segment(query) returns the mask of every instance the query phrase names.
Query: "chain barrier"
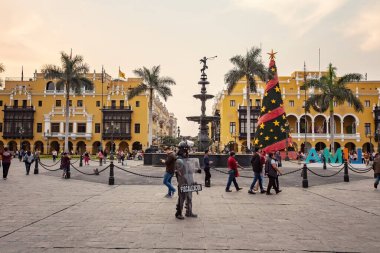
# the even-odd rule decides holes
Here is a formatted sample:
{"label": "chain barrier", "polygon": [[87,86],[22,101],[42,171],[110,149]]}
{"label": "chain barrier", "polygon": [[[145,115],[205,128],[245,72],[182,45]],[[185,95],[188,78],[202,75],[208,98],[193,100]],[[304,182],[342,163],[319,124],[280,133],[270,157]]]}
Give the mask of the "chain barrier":
{"label": "chain barrier", "polygon": [[81,171],[71,164],[71,167],[75,170],[82,174],[87,175],[98,175],[102,172],[109,168],[111,166],[109,165],[107,166],[103,169],[99,171],[92,173],[88,173]]}
{"label": "chain barrier", "polygon": [[46,170],[51,171],[57,171],[62,169],[60,167],[56,169],[49,169],[43,164],[39,161],[39,164],[42,165],[40,166]]}
{"label": "chain barrier", "polygon": [[331,175],[322,175],[315,172],[308,168],[306,169],[309,171],[313,174],[320,177],[332,177],[340,173],[344,168],[343,166],[341,169],[340,167],[340,170],[335,173]]}
{"label": "chain barrier", "polygon": [[342,164],[336,165],[331,164],[333,163],[327,163],[326,161],[326,164],[330,165],[332,167],[338,168],[339,167],[345,164],[343,163],[345,162],[340,163]]}
{"label": "chain barrier", "polygon": [[42,159],[39,159],[39,165],[40,163],[42,167],[42,165],[48,167],[52,167],[58,164],[61,160],[60,158],[55,164],[51,165],[43,164],[40,160]]}
{"label": "chain barrier", "polygon": [[79,161],[81,159],[75,161],[71,163],[70,164],[72,165]]}
{"label": "chain barrier", "polygon": [[114,165],[115,168],[119,168],[118,169],[134,175],[139,176],[150,178],[162,179],[164,177],[160,176],[154,176],[146,175],[130,171],[120,167],[116,165]]}
{"label": "chain barrier", "polygon": [[350,164],[348,164],[348,169],[349,169],[354,172],[357,173],[362,174],[367,173],[373,169],[370,167],[366,167],[364,170],[355,168]]}

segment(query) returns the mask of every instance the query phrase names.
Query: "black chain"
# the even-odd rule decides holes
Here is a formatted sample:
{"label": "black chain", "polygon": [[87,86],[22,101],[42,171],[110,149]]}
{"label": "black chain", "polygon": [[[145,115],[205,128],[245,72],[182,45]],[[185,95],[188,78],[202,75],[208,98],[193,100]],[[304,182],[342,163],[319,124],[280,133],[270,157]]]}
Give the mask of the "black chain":
{"label": "black chain", "polygon": [[[299,169],[285,173],[279,175],[279,176],[283,176],[291,174],[299,171],[303,169],[301,168]],[[224,171],[214,168],[216,167],[211,167],[211,169],[212,169],[219,172],[224,174],[228,174],[229,173]],[[254,177],[250,176],[244,176],[240,175],[239,177],[245,178],[249,178],[251,179]],[[265,176],[264,176],[265,178],[267,177]]]}
{"label": "black chain", "polygon": [[42,167],[42,165],[48,167],[52,167],[59,163],[61,159],[58,160],[55,164],[51,165],[43,164],[40,160],[39,158],[39,165],[40,163]]}
{"label": "black chain", "polygon": [[342,163],[338,165],[334,165],[330,163],[326,163],[332,167],[339,167],[345,164],[344,163],[343,161]]}
{"label": "black chain", "polygon": [[56,169],[49,169],[46,167],[45,166],[45,165],[40,162],[39,163],[43,169],[44,167],[45,170],[52,171],[57,171],[62,169],[60,167]]}
{"label": "black chain", "polygon": [[119,169],[128,173],[133,174],[137,176],[140,176],[150,178],[162,179],[162,176],[153,176],[141,174],[127,170],[116,165],[113,166]]}
{"label": "black chain", "polygon": [[71,167],[77,171],[85,175],[98,175],[102,172],[109,168],[111,166],[109,165],[103,169],[97,172],[92,173],[88,173],[81,171],[71,164]]}
{"label": "black chain", "polygon": [[359,169],[353,167],[352,165],[348,164],[348,169],[349,169],[354,172],[357,173],[362,174],[367,173],[373,169],[371,167],[367,167],[363,170]]}
{"label": "black chain", "polygon": [[306,169],[309,171],[313,174],[320,177],[332,177],[340,173],[344,168],[343,166],[341,169],[340,167],[340,170],[335,173],[331,175],[322,175],[315,172],[308,168]]}

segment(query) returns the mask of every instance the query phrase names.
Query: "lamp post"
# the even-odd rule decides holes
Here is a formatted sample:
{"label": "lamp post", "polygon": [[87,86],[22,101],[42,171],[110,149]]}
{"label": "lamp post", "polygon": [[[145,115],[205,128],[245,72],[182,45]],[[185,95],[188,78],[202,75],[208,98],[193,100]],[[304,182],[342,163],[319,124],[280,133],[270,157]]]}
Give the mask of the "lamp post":
{"label": "lamp post", "polygon": [[305,130],[305,134],[304,149],[304,153],[306,156],[307,152],[306,144],[307,140],[307,115],[306,102],[307,98],[306,87],[306,64],[304,61],[304,114]]}
{"label": "lamp post", "polygon": [[370,131],[367,133],[367,138],[369,138],[370,142],[369,153],[372,154],[372,137],[373,137]]}
{"label": "lamp post", "polygon": [[25,131],[22,127],[19,128],[20,140],[20,151],[22,148],[22,141],[23,135]]}
{"label": "lamp post", "polygon": [[107,131],[111,131],[111,143],[110,160],[110,168],[109,181],[109,185],[114,185],[114,166],[113,162],[114,158],[114,134],[115,130],[119,131],[119,127],[114,125],[114,123],[112,120],[111,123],[109,127],[107,127]]}
{"label": "lamp post", "polygon": [[290,160],[288,154],[289,143],[288,142],[288,138],[290,130],[289,128],[289,124],[286,120],[285,126],[285,130],[284,128],[286,135],[286,150],[285,150],[286,152],[285,161],[289,161]]}

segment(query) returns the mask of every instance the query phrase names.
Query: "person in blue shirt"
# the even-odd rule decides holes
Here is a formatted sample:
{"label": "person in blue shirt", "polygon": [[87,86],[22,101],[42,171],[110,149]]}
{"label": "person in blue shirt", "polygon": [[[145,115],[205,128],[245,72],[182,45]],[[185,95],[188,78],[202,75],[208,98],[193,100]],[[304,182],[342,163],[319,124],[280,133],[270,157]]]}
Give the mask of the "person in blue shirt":
{"label": "person in blue shirt", "polygon": [[210,150],[205,150],[205,154],[203,159],[205,175],[205,187],[210,187],[211,185],[211,180],[210,182],[211,177],[210,168],[210,163],[211,165],[212,161],[211,162],[208,155],[209,151]]}

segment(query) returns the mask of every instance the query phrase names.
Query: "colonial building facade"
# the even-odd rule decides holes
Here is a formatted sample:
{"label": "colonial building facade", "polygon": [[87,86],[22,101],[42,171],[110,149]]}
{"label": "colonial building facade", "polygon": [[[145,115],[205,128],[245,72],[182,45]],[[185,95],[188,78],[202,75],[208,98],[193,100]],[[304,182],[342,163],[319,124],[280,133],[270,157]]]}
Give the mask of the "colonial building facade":
{"label": "colonial building facade", "polygon": [[[306,136],[306,149],[314,147],[318,150],[330,147],[330,140],[331,136],[329,126],[330,117],[329,112],[321,113],[312,110],[305,115],[304,102],[306,98],[318,91],[311,89],[303,90],[302,86],[304,83],[304,75],[306,75],[306,79],[317,79],[325,73],[296,71],[289,76],[281,76],[279,79],[283,101],[289,124],[290,132],[293,142],[289,144],[289,150],[303,150]],[[348,84],[348,86],[361,101],[364,107],[364,112],[355,112],[353,108],[350,104],[338,105],[334,102],[335,142],[335,147],[347,147],[350,151],[360,147],[365,151],[375,151],[379,150],[377,142],[380,129],[380,81],[362,81]],[[229,95],[225,89],[217,96],[213,108],[214,115],[220,115],[220,122],[214,122],[211,126],[211,136],[215,150],[232,149],[239,152],[244,151],[247,145],[246,135],[247,131],[246,122],[246,118],[247,104],[245,92],[246,81],[241,79],[232,92]],[[252,140],[257,127],[257,121],[260,114],[260,108],[264,93],[265,83],[259,81],[257,93],[250,94],[251,102],[251,132]]]}
{"label": "colonial building facade", "polygon": [[[129,78],[125,80],[113,80],[108,74],[94,73],[86,76],[94,82],[94,87],[82,87],[80,95],[70,92],[70,98],[69,149],[74,153],[82,153],[86,150],[94,154],[101,148],[110,151],[113,144],[114,150],[145,150],[148,146],[148,94],[141,94],[128,101],[127,95],[129,90],[137,86],[142,81],[137,78]],[[49,153],[53,150],[62,151],[64,146],[65,128],[65,87],[57,85],[55,80],[47,80],[43,78],[43,74],[35,72],[32,78],[6,78],[4,89],[0,91],[0,119],[0,147],[7,146],[13,151],[21,148],[29,150],[39,149],[44,153]],[[156,96],[153,101],[153,141],[157,144],[159,136],[171,135],[176,137],[177,121],[173,114],[169,112]]]}

